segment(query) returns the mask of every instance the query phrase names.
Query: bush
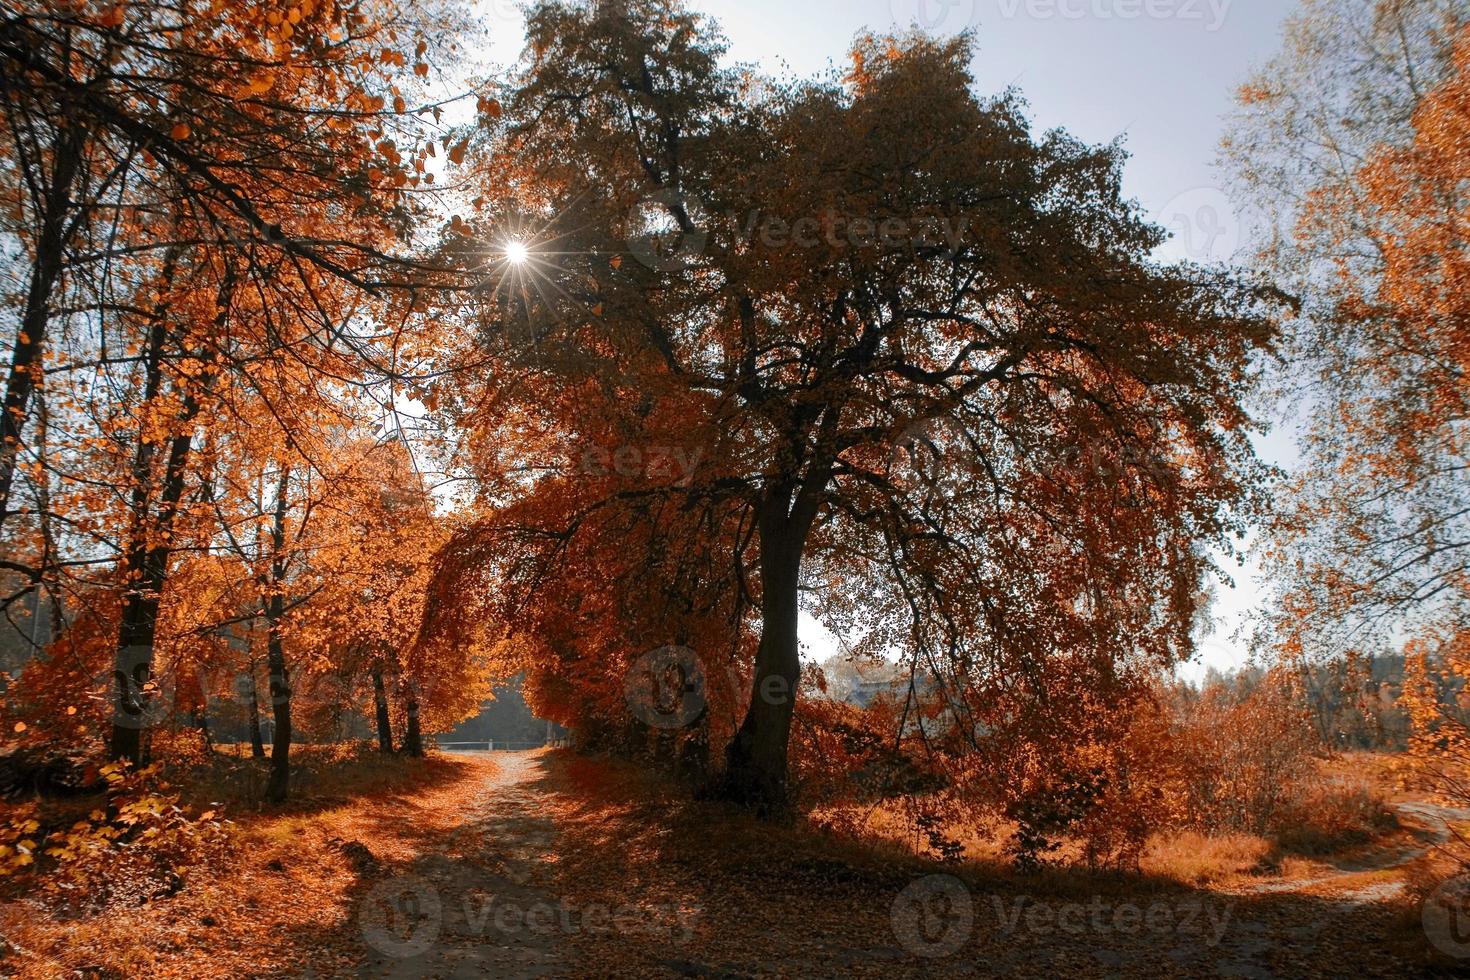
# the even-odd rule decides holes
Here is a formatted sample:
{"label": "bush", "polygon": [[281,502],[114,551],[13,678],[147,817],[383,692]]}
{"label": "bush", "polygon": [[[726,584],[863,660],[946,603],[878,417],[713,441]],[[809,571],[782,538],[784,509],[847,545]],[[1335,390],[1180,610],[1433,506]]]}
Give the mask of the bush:
{"label": "bush", "polygon": [[38,894],[67,907],[97,910],[114,903],[136,904],[181,890],[190,867],[223,857],[231,846],[228,824],[211,810],[193,817],[159,777],[157,766],[130,772],[122,762],[104,767],[101,772],[107,783],[106,800],[79,819],[50,825],[34,803],[15,807],[0,831],[0,874],[29,893]]}

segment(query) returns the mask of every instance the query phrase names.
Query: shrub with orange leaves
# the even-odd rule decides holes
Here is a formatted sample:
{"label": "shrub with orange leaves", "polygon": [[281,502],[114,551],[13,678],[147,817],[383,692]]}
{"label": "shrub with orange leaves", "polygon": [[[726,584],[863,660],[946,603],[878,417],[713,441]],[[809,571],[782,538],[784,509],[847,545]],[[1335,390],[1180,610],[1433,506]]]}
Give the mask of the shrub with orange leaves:
{"label": "shrub with orange leaves", "polygon": [[77,819],[48,827],[34,804],[18,808],[0,828],[0,864],[1,884],[9,890],[19,889],[66,908],[95,911],[115,904],[132,905],[179,890],[192,866],[225,858],[232,848],[228,822],[212,809],[195,814],[172,793],[156,765],[133,771],[124,763],[112,763],[100,770],[106,782],[106,800]]}

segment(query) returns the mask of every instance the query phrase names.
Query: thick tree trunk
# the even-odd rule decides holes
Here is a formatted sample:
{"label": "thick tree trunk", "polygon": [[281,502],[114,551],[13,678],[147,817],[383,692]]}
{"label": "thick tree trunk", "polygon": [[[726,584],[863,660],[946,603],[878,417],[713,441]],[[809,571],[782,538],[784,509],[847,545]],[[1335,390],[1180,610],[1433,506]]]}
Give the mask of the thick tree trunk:
{"label": "thick tree trunk", "polygon": [[57,139],[50,183],[46,190],[44,206],[25,306],[15,340],[0,420],[0,526],[10,513],[10,501],[17,461],[30,400],[36,386],[48,329],[50,301],[64,265],[68,220],[72,212],[72,193],[80,167],[85,137],[80,126],[71,126],[61,131]]}
{"label": "thick tree trunk", "polygon": [[767,815],[777,815],[787,808],[787,754],[800,670],[798,646],[799,573],[809,519],[787,517],[783,500],[767,504],[760,525],[762,634],[756,657],[751,698],[746,717],[728,748],[723,795]]}
{"label": "thick tree trunk", "polygon": [[266,617],[268,625],[267,657],[273,718],[273,731],[270,773],[265,798],[270,802],[283,802],[288,798],[290,769],[289,753],[292,733],[291,714],[291,689],[281,632],[285,608],[284,590],[287,567],[285,553],[285,527],[289,504],[290,469],[283,465],[278,484],[272,530],[273,557],[271,566],[270,593],[266,603]]}
{"label": "thick tree trunk", "polygon": [[377,731],[379,748],[381,753],[392,753],[393,747],[390,716],[382,670],[376,668],[372,674],[373,681]]}

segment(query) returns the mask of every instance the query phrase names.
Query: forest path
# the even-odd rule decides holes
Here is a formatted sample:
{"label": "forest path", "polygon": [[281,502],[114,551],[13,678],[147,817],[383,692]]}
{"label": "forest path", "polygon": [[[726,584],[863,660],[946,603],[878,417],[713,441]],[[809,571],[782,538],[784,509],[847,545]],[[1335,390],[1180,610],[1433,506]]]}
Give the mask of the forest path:
{"label": "forest path", "polygon": [[549,890],[556,829],[545,810],[543,751],[494,753],[500,771],[485,782],[473,810],[464,822],[411,864],[405,872],[378,881],[359,904],[358,921],[371,956],[358,975],[383,980],[486,977],[529,978],[563,974],[559,937],[567,926],[568,911]]}
{"label": "forest path", "polygon": [[1375,880],[1354,887],[1353,878],[1401,868],[1422,857],[1434,848],[1448,843],[1454,835],[1450,822],[1470,822],[1470,809],[1453,808],[1428,802],[1407,802],[1394,805],[1401,815],[1416,825],[1412,829],[1418,842],[1410,846],[1386,849],[1333,863],[1331,872],[1325,874],[1265,883],[1254,886],[1251,891],[1256,894],[1300,893],[1328,886],[1341,890],[1335,894],[1339,900],[1354,904],[1365,904],[1393,898],[1403,890],[1405,882]]}
{"label": "forest path", "polygon": [[[1024,880],[975,881],[953,895],[943,875],[918,876],[862,859],[851,865],[828,852],[829,843],[777,835],[672,795],[665,799],[632,768],[536,751],[483,754],[497,770],[472,782],[459,808],[415,834],[409,814],[397,828],[415,838],[412,855],[368,876],[351,928],[367,958],[355,975],[381,979],[619,975],[722,978],[849,976],[977,976],[1205,976],[1262,979],[1336,972],[1350,949],[1361,977],[1401,976],[1390,902],[1404,885],[1396,871],[1453,835],[1452,822],[1470,819],[1470,812],[1416,802],[1399,806],[1414,838],[1345,859],[1310,875],[1219,890],[1134,891],[1105,883],[1055,891]],[[936,936],[945,943],[939,960],[919,954]],[[618,918],[642,905],[642,918]]]}

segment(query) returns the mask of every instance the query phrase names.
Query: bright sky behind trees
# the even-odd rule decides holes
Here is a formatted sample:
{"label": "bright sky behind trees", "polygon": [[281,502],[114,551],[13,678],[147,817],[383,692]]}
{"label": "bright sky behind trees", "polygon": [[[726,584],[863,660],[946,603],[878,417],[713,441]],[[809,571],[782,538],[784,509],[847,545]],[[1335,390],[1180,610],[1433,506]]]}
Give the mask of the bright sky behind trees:
{"label": "bright sky behind trees", "polygon": [[[1296,5],[1282,0],[804,0],[699,0],[694,5],[718,21],[730,43],[730,61],[755,64],[768,73],[808,76],[844,65],[849,41],[862,30],[885,31],[917,24],[942,35],[972,28],[979,39],[979,54],[971,68],[983,93],[1015,86],[1024,94],[1037,129],[1060,127],[1091,143],[1122,139],[1132,156],[1125,171],[1125,190],[1176,237],[1162,253],[1165,258],[1228,259],[1244,235],[1214,166],[1225,114],[1231,110],[1235,89],[1279,48],[1281,23]],[[1219,627],[1202,645],[1201,666],[1232,666],[1243,660],[1242,645],[1230,638],[1258,600],[1258,583],[1244,570],[1233,589],[1220,588],[1215,611]],[[484,0],[480,7],[491,35],[485,60],[498,67],[512,65],[522,47],[524,22],[515,0]],[[1259,445],[1263,459],[1285,465],[1295,456],[1289,426],[1278,421],[1277,429]],[[803,640],[818,660],[835,650],[834,639],[810,619],[804,621]]]}

